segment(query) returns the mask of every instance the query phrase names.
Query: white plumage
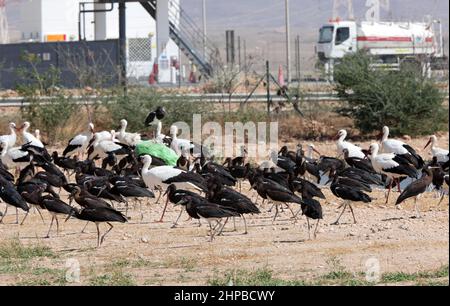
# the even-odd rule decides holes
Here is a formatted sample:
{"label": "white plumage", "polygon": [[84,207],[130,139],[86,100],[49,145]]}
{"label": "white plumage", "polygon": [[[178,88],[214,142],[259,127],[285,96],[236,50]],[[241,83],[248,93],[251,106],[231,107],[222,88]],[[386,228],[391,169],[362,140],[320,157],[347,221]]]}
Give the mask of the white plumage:
{"label": "white plumage", "polygon": [[[166,181],[183,173],[187,172],[182,170],[172,167],[174,166],[161,166],[150,168],[152,162],[152,158],[148,155],[142,156],[143,164],[141,175],[147,187],[151,189],[161,188],[165,189],[169,186],[163,182]],[[178,182],[174,183],[178,189],[188,188],[200,189],[192,183],[185,181],[187,182]]]}
{"label": "white plumage", "polygon": [[404,174],[402,175],[390,172],[386,172],[385,170],[393,169],[401,165],[394,160],[396,154],[390,153],[379,154],[379,146],[376,142],[370,146],[370,153],[369,157],[371,161],[372,165],[374,169],[377,173],[384,174],[392,178],[397,178],[405,176]]}
{"label": "white plumage", "polygon": [[93,151],[89,154],[88,159],[92,159],[96,157],[97,156],[101,158],[105,158],[109,155],[107,154],[121,149],[122,149],[122,146],[116,143],[115,140],[115,132],[111,131],[110,135],[111,135],[109,138],[105,139],[103,134],[99,133],[95,133],[94,136],[92,145],[93,149]]}
{"label": "white plumage", "polygon": [[22,134],[24,141],[25,144],[30,144],[36,147],[43,148],[44,148],[44,144],[32,134],[28,132],[29,126],[30,128],[30,123],[28,122],[24,122],[21,129],[22,129]]}
{"label": "white plumage", "polygon": [[166,138],[166,135],[161,133],[162,129],[162,122],[160,121],[158,121],[157,124],[155,137],[155,141],[158,143],[163,143],[163,139]]}
{"label": "white plumage", "polygon": [[171,149],[175,151],[179,157],[184,149],[188,149],[187,148],[192,149],[195,147],[194,146],[190,140],[183,139],[179,139],[177,136],[178,132],[178,127],[174,125],[172,125],[170,129],[170,133],[172,138],[171,147]]}
{"label": "white plumage", "polygon": [[383,127],[383,135],[381,143],[381,152],[384,153],[394,153],[400,155],[408,154],[410,153],[404,146],[407,144],[403,142],[395,139],[389,139],[389,129],[387,126]]}
{"label": "white plumage", "polygon": [[347,137],[347,131],[345,130],[341,130],[337,133],[339,138],[337,144],[337,151],[338,155],[343,155],[344,148],[345,149],[347,149],[349,153],[349,157],[365,158],[365,154],[363,153],[361,148],[345,140]]}
{"label": "white plumage", "polygon": [[141,138],[140,134],[136,133],[132,133],[126,132],[127,124],[128,124],[127,120],[123,119],[120,121],[121,127],[118,134],[117,132],[117,139],[122,143],[131,146],[136,146],[140,141],[141,143]]}
{"label": "white plumage", "polygon": [[0,143],[5,141],[8,143],[8,147],[13,147],[15,144],[17,139],[16,130],[16,124],[12,122],[10,124],[9,122],[10,134],[6,135],[1,135],[0,138]]}
{"label": "white plumage", "polygon": [[[1,154],[1,160],[4,165],[9,169],[17,168],[21,169],[29,165],[32,158],[29,152],[20,150],[20,147],[9,148],[7,141],[2,141],[0,145],[2,149]],[[24,161],[18,161],[22,159]]]}
{"label": "white plumage", "polygon": [[81,134],[79,134],[74,137],[69,141],[68,145],[64,151],[63,155],[66,157],[71,156],[78,153],[83,153],[86,149],[93,136],[94,126],[91,122],[88,126],[88,131],[85,132]]}
{"label": "white plumage", "polygon": [[437,147],[437,143],[438,141],[436,136],[434,135],[433,134],[430,138],[429,142],[427,144],[424,149],[426,149],[431,143],[431,153],[433,157],[436,157],[438,162],[446,163],[449,159],[449,150],[447,150]]}

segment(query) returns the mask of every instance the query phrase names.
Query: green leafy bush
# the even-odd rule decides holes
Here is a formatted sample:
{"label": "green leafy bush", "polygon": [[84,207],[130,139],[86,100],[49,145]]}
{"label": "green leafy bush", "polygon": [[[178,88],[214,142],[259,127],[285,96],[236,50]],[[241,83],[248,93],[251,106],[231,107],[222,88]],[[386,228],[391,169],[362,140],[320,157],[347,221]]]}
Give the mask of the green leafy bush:
{"label": "green leafy bush", "polygon": [[345,57],[340,64],[336,66],[335,73],[336,89],[340,98],[348,103],[338,108],[339,113],[354,119],[357,128],[363,133],[370,133],[374,131],[378,131],[385,125],[389,126],[393,135],[402,135],[407,134],[413,136],[430,134],[443,129],[447,126],[448,118],[448,112],[443,105],[443,97],[433,79],[425,78],[417,65],[411,65],[405,64],[400,71],[390,71],[379,69],[375,69],[371,67],[372,58],[364,53],[358,53]]}

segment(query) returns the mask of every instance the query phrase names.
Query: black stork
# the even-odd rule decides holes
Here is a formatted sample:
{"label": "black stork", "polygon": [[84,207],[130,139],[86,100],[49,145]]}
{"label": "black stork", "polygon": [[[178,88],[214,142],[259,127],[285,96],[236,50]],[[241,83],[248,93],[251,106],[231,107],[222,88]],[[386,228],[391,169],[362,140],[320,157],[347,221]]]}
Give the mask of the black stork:
{"label": "black stork", "polygon": [[345,211],[348,205],[349,207],[355,224],[357,223],[352,206],[351,207],[351,202],[358,202],[369,203],[373,200],[369,196],[362,191],[355,185],[347,185],[340,182],[338,176],[333,176],[335,177],[330,179],[327,183],[329,183],[332,179],[331,190],[335,196],[344,200],[343,207],[344,207],[336,222],[332,223],[332,225],[338,225],[340,219]]}
{"label": "black stork", "polygon": [[[191,191],[181,189],[177,189],[177,186],[174,184],[170,184],[167,188],[163,196],[167,195],[167,201],[169,201],[174,204],[176,204],[181,201],[186,197],[188,196],[195,197],[202,199],[203,197],[196,193]],[[180,218],[182,214],[184,209],[181,209],[179,214],[175,222],[173,223],[172,228],[175,228],[178,224],[179,218]]]}
{"label": "black stork", "polygon": [[[205,199],[200,198],[196,197],[186,196],[179,202],[175,205],[186,205],[186,210],[190,217],[194,219],[204,219],[208,222],[210,229],[210,242],[212,242],[216,233],[220,231],[221,219],[225,218],[236,217],[240,215],[239,213],[235,211],[228,207],[221,206],[221,205],[212,203]],[[212,226],[212,222],[216,222],[215,227]],[[216,230],[218,227],[219,231]]]}
{"label": "black stork", "polygon": [[56,221],[57,229],[57,236],[59,233],[59,226],[58,215],[71,216],[75,214],[75,209],[61,200],[48,195],[45,196],[41,197],[40,202],[41,208],[46,209],[52,215],[52,219],[50,224],[49,229],[45,238],[49,238],[51,229],[54,221]]}
{"label": "black stork", "polygon": [[258,208],[249,198],[242,194],[230,188],[223,186],[219,181],[213,177],[208,180],[208,190],[207,194],[208,200],[221,206],[228,207],[234,211],[238,212],[242,217],[244,222],[245,228],[244,234],[248,234],[246,220],[244,214],[258,214],[261,212]]}
{"label": "black stork", "polygon": [[426,192],[430,184],[432,184],[433,178],[433,174],[430,168],[424,168],[423,171],[423,176],[419,179],[413,182],[405,188],[405,190],[401,193],[396,202],[396,206],[400,204],[404,201],[409,198],[414,197],[415,209],[417,218],[421,217],[417,202],[420,195]]}
{"label": "black stork", "polygon": [[145,120],[145,125],[148,126],[156,124],[161,121],[163,120],[167,113],[164,107],[160,106],[159,105],[156,109],[148,114]]}
{"label": "black stork", "polygon": [[[76,210],[73,215],[78,219],[90,222],[94,222],[96,224],[97,232],[97,247],[100,247],[104,240],[106,236],[113,228],[112,222],[126,223],[127,221],[126,217],[121,213],[109,207],[93,207],[91,208],[84,208],[80,211]],[[101,236],[100,233],[99,224],[105,222],[111,227]],[[70,218],[71,214],[66,220]]]}
{"label": "black stork", "polygon": [[255,183],[252,187],[256,189],[259,195],[270,200],[275,204],[276,212],[272,222],[275,221],[278,214],[278,206],[281,205],[286,204],[291,211],[295,219],[295,214],[287,203],[292,203],[301,204],[303,203],[302,199],[294,194],[291,190],[273,181],[264,178],[260,176],[255,179]]}
{"label": "black stork", "polygon": [[[13,206],[17,209],[18,207],[26,212],[30,211],[29,210],[29,206],[16,189],[14,185],[9,181],[0,176],[0,198],[6,205],[5,211],[0,219],[0,223],[3,223],[3,218],[7,215],[8,205]],[[16,209],[16,225],[18,222],[18,214]]]}

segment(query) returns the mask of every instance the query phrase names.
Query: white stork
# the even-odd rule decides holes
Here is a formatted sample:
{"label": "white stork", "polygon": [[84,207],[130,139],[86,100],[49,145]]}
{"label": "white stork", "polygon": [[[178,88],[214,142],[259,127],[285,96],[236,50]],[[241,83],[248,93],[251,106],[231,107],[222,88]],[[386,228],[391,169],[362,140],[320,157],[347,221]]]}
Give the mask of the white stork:
{"label": "white stork", "polygon": [[17,138],[16,129],[17,131],[16,124],[12,122],[10,123],[9,124],[10,134],[6,135],[1,135],[0,138],[0,142],[4,142],[5,141],[7,142],[9,147],[13,147],[15,145]]}
{"label": "white stork", "polygon": [[117,138],[120,142],[129,146],[136,146],[140,141],[141,143],[141,137],[139,133],[132,133],[126,132],[126,130],[128,123],[126,119],[122,119],[120,122],[120,128],[119,133],[116,134]]}
{"label": "white stork", "polygon": [[365,158],[365,154],[363,152],[361,148],[345,140],[346,139],[348,134],[346,130],[340,130],[337,135],[337,137],[339,137],[337,144],[337,150],[338,156],[340,156],[344,154],[344,149],[347,149],[349,153],[349,157]]}
{"label": "white stork", "polygon": [[389,153],[379,154],[380,147],[378,143],[373,143],[370,147],[369,153],[369,157],[373,167],[376,172],[380,174],[384,174],[391,179],[387,196],[386,201],[386,205],[388,202],[389,196],[394,180],[398,180],[397,181],[398,188],[400,192],[400,183],[399,178],[406,177],[417,178],[418,174],[417,170],[411,165],[407,159],[400,155],[397,155],[393,153]]}
{"label": "white stork", "polygon": [[178,127],[174,125],[172,125],[170,129],[170,134],[172,138],[171,145],[170,144],[171,149],[175,151],[176,152],[178,156],[180,156],[183,150],[188,148],[189,150],[194,148],[195,147],[193,143],[189,140],[185,139],[181,139],[177,137],[178,131]]}
{"label": "white stork", "polygon": [[[170,166],[158,166],[150,169],[152,161],[152,157],[148,155],[145,155],[141,157],[143,164],[141,172],[142,178],[149,189],[153,190],[160,189],[160,194],[157,200],[157,203],[161,196],[161,191],[167,188],[170,184],[174,184],[179,189],[194,189],[200,191],[202,190],[203,178],[198,173],[189,172]],[[167,202],[166,201],[160,221],[161,223],[167,206]]]}
{"label": "white stork", "polygon": [[436,136],[434,135],[432,135],[424,148],[424,151],[431,143],[431,153],[433,157],[436,157],[438,162],[444,163],[448,161],[449,161],[449,150],[447,150],[437,147],[437,143],[438,141]]}
{"label": "white stork", "polygon": [[29,144],[36,147],[43,148],[44,148],[44,144],[37,138],[32,134],[28,132],[29,126],[30,128],[30,124],[27,120],[26,122],[24,122],[20,129],[21,131],[22,129],[22,134],[24,141],[25,144]]}
{"label": "white stork", "polygon": [[389,128],[384,125],[382,133],[383,133],[381,143],[381,153],[393,153],[397,155],[400,155],[407,159],[411,164],[413,164],[416,169],[421,169],[424,165],[423,159],[418,155],[414,149],[405,143],[401,141],[394,139],[389,139]]}
{"label": "white stork", "polygon": [[1,152],[1,161],[7,169],[22,169],[29,165],[33,158],[33,156],[29,152],[25,150],[21,150],[21,147],[16,147],[10,148],[7,141],[0,142]]}
{"label": "white stork", "polygon": [[85,132],[77,135],[71,139],[69,140],[68,144],[63,153],[63,156],[66,157],[74,155],[78,153],[78,154],[82,154],[86,149],[89,143],[93,136],[94,130],[94,126],[91,122],[88,125],[88,131]]}
{"label": "white stork", "polygon": [[102,158],[107,158],[110,154],[121,155],[127,155],[128,151],[124,147],[123,145],[116,143],[115,135],[115,131],[111,131],[110,135],[112,135],[107,139],[105,139],[103,134],[99,133],[95,133],[88,148],[88,159],[92,160],[97,157]]}

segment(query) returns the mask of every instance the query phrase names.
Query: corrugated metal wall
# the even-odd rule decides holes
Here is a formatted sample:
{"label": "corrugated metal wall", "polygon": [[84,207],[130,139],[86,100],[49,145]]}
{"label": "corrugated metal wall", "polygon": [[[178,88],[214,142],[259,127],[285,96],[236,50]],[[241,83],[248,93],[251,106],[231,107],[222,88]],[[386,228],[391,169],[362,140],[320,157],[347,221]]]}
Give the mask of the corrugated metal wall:
{"label": "corrugated metal wall", "polygon": [[[72,88],[80,86],[79,75],[86,74],[85,79],[89,79],[88,74],[92,74],[92,77],[98,84],[100,76],[104,86],[112,86],[118,83],[118,67],[119,63],[118,40],[105,40],[103,41],[87,41],[65,42],[43,43],[30,43],[10,44],[0,45],[0,88],[5,89],[14,89],[19,84],[26,84],[30,80],[23,79],[18,72],[19,68],[31,69],[30,64],[24,60],[24,54],[33,54],[39,58],[38,62],[36,66],[39,73],[43,73],[49,69],[52,65],[61,71],[61,80],[60,85],[67,88]],[[83,84],[89,86],[89,80]]]}

